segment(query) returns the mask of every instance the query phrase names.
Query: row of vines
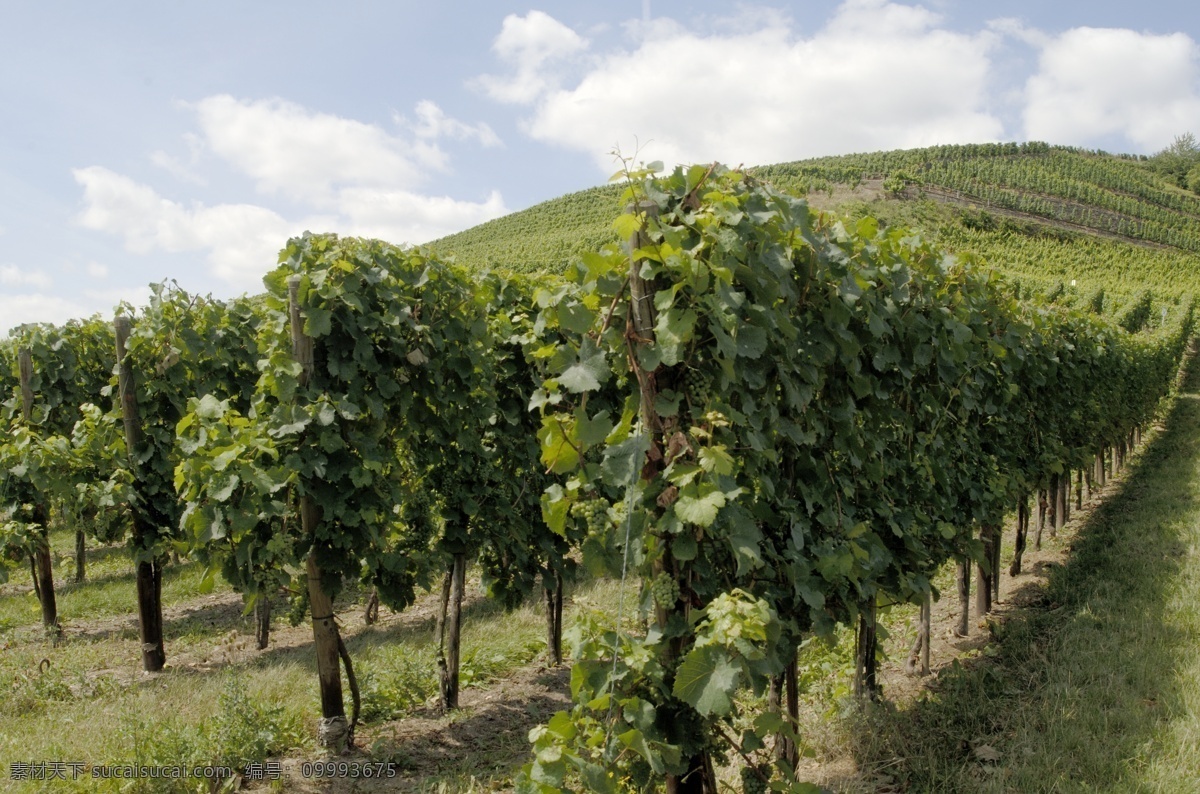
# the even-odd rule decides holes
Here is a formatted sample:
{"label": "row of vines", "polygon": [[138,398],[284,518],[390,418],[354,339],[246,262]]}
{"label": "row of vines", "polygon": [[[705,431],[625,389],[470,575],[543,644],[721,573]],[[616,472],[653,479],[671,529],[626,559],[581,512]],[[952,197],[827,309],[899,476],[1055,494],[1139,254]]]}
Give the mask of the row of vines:
{"label": "row of vines", "polygon": [[[489,593],[511,605],[540,590],[547,598],[549,651],[560,657],[563,582],[579,564],[634,582],[645,631],[628,632],[610,616],[588,617],[572,630],[574,707],[533,732],[535,756],[518,781],[524,791],[715,790],[715,765],[738,759],[746,790],[801,790],[795,778],[795,658],[803,639],[855,623],[869,641],[879,603],[930,601],[934,573],[947,562],[975,563],[989,592],[997,578],[996,528],[1035,493],[1064,494],[1066,481],[1150,421],[1173,380],[1193,325],[1190,299],[1150,324],[1150,294],[1123,302],[1122,323],[1103,318],[1103,296],[1077,308],[1019,296],[968,257],[951,257],[913,233],[862,219],[852,229],[744,173],[715,166],[679,169],[664,178],[633,171],[615,230],[630,243],[585,254],[561,280],[470,274],[419,249],[308,233],[288,242],[261,298],[221,302],[162,286],[144,310],[123,307],[117,320],[21,327],[0,349],[6,432],[0,439],[0,546],[8,559],[41,562],[52,512],[107,543],[124,536],[135,565],[144,668],[158,670],[165,663],[160,592],[162,567],[171,554],[187,555],[228,580],[269,623],[270,604],[285,592],[311,615],[321,699],[320,744],[336,750],[352,743],[356,709],[346,716],[343,680],[357,703],[353,665],[334,620],[334,598],[354,580],[396,611],[412,603],[420,589],[442,587],[439,662],[444,706],[457,705],[458,632],[467,565],[477,561]],[[873,692],[875,650],[868,640],[859,654],[859,687]],[[740,691],[769,692],[766,710],[746,714]],[[53,582],[40,585],[45,624],[54,631]]]}
{"label": "row of vines", "polygon": [[886,187],[897,190],[913,184],[952,192],[953,198],[1039,216],[1120,236],[1171,246],[1192,252],[1200,251],[1200,240],[1193,229],[1200,214],[1200,198],[1169,184],[1145,162],[1036,143],[948,146],[844,156],[768,166],[758,170],[762,178],[806,189],[824,190],[835,184],[858,184],[867,178],[884,178]]}

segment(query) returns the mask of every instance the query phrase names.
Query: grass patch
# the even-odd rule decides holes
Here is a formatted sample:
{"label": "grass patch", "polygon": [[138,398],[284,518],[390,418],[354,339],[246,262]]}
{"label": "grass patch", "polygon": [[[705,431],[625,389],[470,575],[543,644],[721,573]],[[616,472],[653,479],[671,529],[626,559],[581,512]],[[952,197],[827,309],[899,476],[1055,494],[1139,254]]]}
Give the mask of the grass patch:
{"label": "grass patch", "polygon": [[[252,624],[226,586],[211,596],[199,593],[200,566],[187,562],[167,568],[164,590],[168,668],[156,676],[141,673],[131,565],[122,547],[89,549],[88,581],[76,584],[65,581],[73,571],[73,559],[57,567],[60,615],[69,630],[57,644],[42,632],[37,601],[29,592],[29,572],[16,571],[0,595],[0,754],[0,789],[44,790],[47,783],[13,781],[12,763],[56,762],[102,765],[243,764],[269,757],[319,754],[313,742],[319,709],[317,679],[307,623],[290,630],[284,609],[276,613],[274,639],[288,639],[261,652],[252,649]],[[432,620],[402,620],[364,628],[359,619],[361,593],[351,588],[338,602],[345,637],[363,685],[365,729],[424,710],[437,691]],[[462,687],[485,686],[534,661],[545,649],[545,617],[537,601],[509,612],[484,599],[472,599],[464,610]],[[434,769],[417,782],[418,790],[470,788],[473,774],[481,781],[506,778],[524,759],[527,746],[521,731],[516,751],[509,744],[475,764],[467,758],[455,770]],[[142,781],[130,789],[129,781],[92,779],[89,771],[76,782],[54,781],[53,790],[104,791],[196,791],[195,782]],[[615,611],[618,586],[608,581],[584,582],[568,589],[568,622],[581,608]],[[70,532],[55,533],[55,545],[74,544]],[[382,747],[389,756],[404,757],[405,747]],[[467,711],[450,719],[473,719]]]}
{"label": "grass patch", "polygon": [[1164,428],[1130,469],[1120,489],[1095,510],[1076,535],[1068,562],[1053,571],[1039,602],[997,627],[998,641],[985,654],[943,670],[926,695],[910,707],[870,709],[841,727],[864,780],[886,774],[906,790],[935,792],[968,791],[1181,791],[1195,785],[1200,778],[1200,667],[1195,650],[1200,631],[1200,374],[1195,371],[1169,411]]}

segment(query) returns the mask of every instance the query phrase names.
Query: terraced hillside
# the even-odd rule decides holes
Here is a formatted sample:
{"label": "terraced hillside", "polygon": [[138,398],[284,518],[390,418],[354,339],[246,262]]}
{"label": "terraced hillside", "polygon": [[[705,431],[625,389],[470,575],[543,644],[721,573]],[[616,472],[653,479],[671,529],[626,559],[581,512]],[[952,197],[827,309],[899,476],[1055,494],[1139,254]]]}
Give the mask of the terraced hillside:
{"label": "terraced hillside", "polygon": [[[887,223],[899,223],[919,230],[953,251],[974,253],[1035,291],[1059,293],[1065,301],[1081,300],[1103,289],[1108,297],[1106,310],[1122,304],[1151,283],[1172,283],[1179,290],[1166,300],[1200,289],[1200,197],[1168,182],[1143,158],[1035,143],[950,146],[832,157],[756,167],[750,173],[794,193],[808,195],[814,206],[853,217],[870,214]],[[460,262],[474,268],[499,267],[528,272],[561,271],[571,257],[617,238],[610,225],[620,193],[617,187],[600,187],[564,196],[430,243],[437,251],[454,254]]]}

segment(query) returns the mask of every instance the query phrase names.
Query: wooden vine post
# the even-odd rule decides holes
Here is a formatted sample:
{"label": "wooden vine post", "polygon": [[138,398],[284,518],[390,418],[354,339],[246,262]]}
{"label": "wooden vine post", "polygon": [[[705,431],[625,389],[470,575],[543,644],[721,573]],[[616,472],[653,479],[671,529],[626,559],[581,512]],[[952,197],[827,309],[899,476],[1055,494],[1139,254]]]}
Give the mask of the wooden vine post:
{"label": "wooden vine post", "polygon": [[85,581],[86,575],[86,538],[83,530],[77,530],[75,540],[75,557],[76,569],[75,582],[78,583]]}
{"label": "wooden vine post", "polygon": [[932,596],[931,591],[926,591],[922,598],[917,625],[917,632],[906,663],[906,672],[910,675],[929,675],[931,671],[930,660],[932,627],[931,622]]}
{"label": "wooden vine post", "polygon": [[1054,475],[1052,479],[1052,497],[1054,500],[1054,521],[1050,528],[1050,533],[1052,538],[1057,537],[1058,532],[1064,527],[1066,520],[1066,496],[1064,484],[1065,477],[1058,475]]}
{"label": "wooden vine post", "polygon": [[[793,730],[797,730],[798,704],[798,650],[794,650],[785,664],[784,673],[771,677],[768,693],[768,710],[776,713],[785,714]],[[792,737],[779,733],[775,738],[773,750],[775,757],[789,765],[794,770],[799,762],[800,755],[798,746]]]}
{"label": "wooden vine post", "polygon": [[[349,725],[346,718],[343,697],[339,656],[340,636],[335,619],[332,600],[322,587],[320,568],[315,547],[316,534],[322,519],[321,510],[306,493],[299,498],[299,509],[304,535],[314,540],[314,548],[309,551],[306,561],[307,587],[309,595],[320,691],[322,715],[318,730],[318,744],[338,753],[345,749],[349,739]],[[299,380],[301,388],[308,385],[314,370],[313,339],[304,333],[298,295],[300,278],[294,275],[288,281],[289,316],[293,355],[301,369]]]}
{"label": "wooden vine post", "polygon": [[959,620],[956,630],[956,636],[965,637],[969,635],[970,623],[970,578],[971,567],[968,557],[958,560],[956,582],[960,605]]}
{"label": "wooden vine post", "polygon": [[992,547],[991,568],[990,572],[992,592],[992,601],[993,605],[1000,603],[1000,574],[1002,551],[1003,528],[1001,524],[992,525],[992,533],[994,542]]}
{"label": "wooden vine post", "polygon": [[1009,571],[1010,578],[1020,575],[1023,556],[1026,547],[1029,525],[1030,514],[1029,497],[1025,493],[1019,497],[1017,516],[1017,526],[1015,536],[1013,559]]}
{"label": "wooden vine post", "polygon": [[853,684],[854,695],[860,700],[877,701],[881,693],[877,676],[877,666],[876,662],[878,643],[876,598],[872,597],[860,604],[859,626],[857,634],[856,653],[856,671]]}
{"label": "wooden vine post", "polygon": [[995,573],[993,566],[995,557],[996,537],[995,527],[991,525],[983,525],[980,530],[980,537],[983,547],[983,560],[977,566],[975,605],[977,617],[981,618],[991,612],[993,591],[992,579]]}
{"label": "wooden vine post", "polygon": [[1043,489],[1038,491],[1038,519],[1035,534],[1035,550],[1040,550],[1042,542],[1042,534],[1046,523],[1047,513],[1049,507],[1048,494],[1047,490]]}
{"label": "wooden vine post", "polygon": [[[144,508],[134,504],[132,511],[132,541],[137,554],[136,586],[139,622],[139,634],[142,645],[143,669],[148,672],[160,671],[165,664],[165,653],[161,599],[162,577],[161,562],[146,547],[146,541],[154,537],[158,530]],[[136,488],[140,491],[142,482],[138,460],[144,441],[137,397],[135,374],[126,354],[127,343],[132,327],[129,317],[119,316],[114,322],[118,368],[118,398],[121,409],[126,446]]]}
{"label": "wooden vine post", "polygon": [[[43,623],[46,629],[55,632],[59,631],[51,554],[49,544],[49,509],[43,497],[40,493],[33,503],[33,521],[41,527],[37,540],[36,548],[32,551],[33,559],[34,580],[41,608]],[[18,353],[19,371],[23,418],[27,425],[32,426],[33,391],[32,386],[33,368],[31,351],[27,348],[21,348]]]}
{"label": "wooden vine post", "polygon": [[1063,524],[1069,521],[1072,508],[1072,473],[1068,467],[1062,480],[1063,498]]}
{"label": "wooden vine post", "polygon": [[446,616],[444,623],[445,630],[439,638],[439,656],[438,661],[441,705],[444,712],[459,708],[459,675],[461,663],[461,627],[462,609],[465,587],[466,553],[458,552],[453,555],[451,567],[447,576],[448,588],[444,587],[445,600],[443,604],[443,612]]}
{"label": "wooden vine post", "polygon": [[[626,332],[626,340],[631,368],[638,382],[641,420],[651,440],[647,460],[641,471],[642,479],[648,482],[661,475],[667,464],[663,452],[668,446],[668,430],[654,406],[658,396],[657,371],[643,370],[638,353],[643,349],[653,347],[656,341],[655,285],[642,277],[641,272],[644,260],[637,258],[637,250],[650,244],[643,227],[633,232],[628,242],[630,307]],[[666,775],[666,794],[705,794],[716,791],[716,782],[713,778],[712,765],[707,753],[702,752],[688,760],[688,772],[683,775]],[[654,564],[655,576],[665,572],[679,580],[687,581],[668,548]],[[666,669],[674,669],[683,652],[682,638],[676,638],[668,642],[663,653],[663,664]],[[685,621],[689,610],[686,604],[678,602],[671,608],[656,604],[655,618],[659,626],[666,627],[671,611],[682,608]],[[644,212],[649,218],[657,214],[657,204],[647,201],[636,207],[628,207],[628,212]]]}
{"label": "wooden vine post", "polygon": [[547,641],[549,658],[552,665],[557,667],[563,663],[562,644],[563,578],[561,572],[546,570],[543,574],[543,587],[545,596],[547,623]]}
{"label": "wooden vine post", "polygon": [[259,650],[265,650],[269,644],[272,605],[270,595],[261,593],[254,603],[254,611],[256,631],[256,645]]}

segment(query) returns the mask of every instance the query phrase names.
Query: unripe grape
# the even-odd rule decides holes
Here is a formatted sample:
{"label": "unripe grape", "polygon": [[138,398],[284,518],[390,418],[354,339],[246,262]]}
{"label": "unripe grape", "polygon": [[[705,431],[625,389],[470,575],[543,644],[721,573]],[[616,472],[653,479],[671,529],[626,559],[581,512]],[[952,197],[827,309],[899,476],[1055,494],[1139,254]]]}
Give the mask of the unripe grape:
{"label": "unripe grape", "polygon": [[768,790],[768,786],[759,775],[757,768],[747,766],[742,768],[740,772],[742,783],[742,790],[744,794],[765,794]]}

